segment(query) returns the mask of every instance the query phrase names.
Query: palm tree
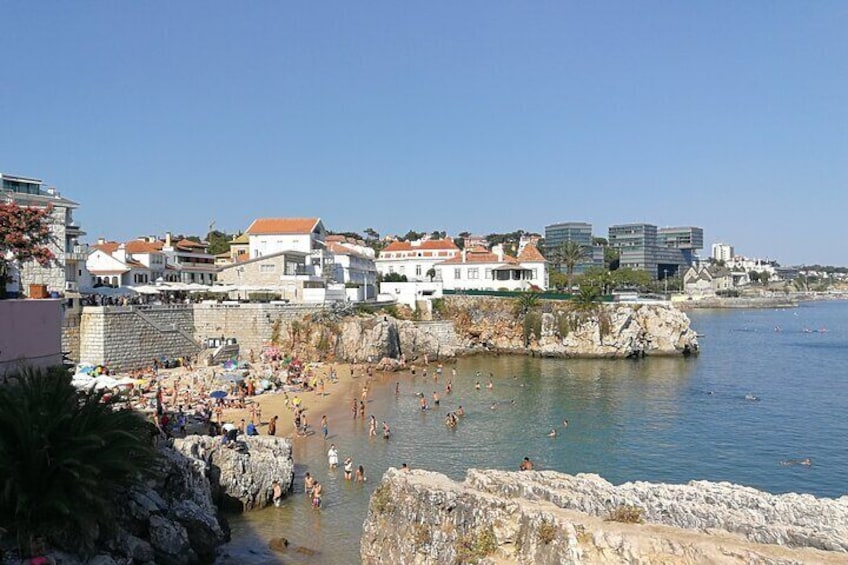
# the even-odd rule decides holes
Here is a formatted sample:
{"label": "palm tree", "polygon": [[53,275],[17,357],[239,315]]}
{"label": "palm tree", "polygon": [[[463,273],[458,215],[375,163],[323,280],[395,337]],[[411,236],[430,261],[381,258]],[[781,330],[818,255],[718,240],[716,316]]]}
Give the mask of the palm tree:
{"label": "palm tree", "polygon": [[117,498],[138,480],[143,470],[151,468],[155,455],[151,440],[151,425],[136,412],[128,410],[114,410],[111,402],[104,402],[103,393],[80,394],[71,386],[65,369],[59,368],[45,372],[27,371],[13,382],[0,388],[0,527],[16,535],[20,550],[29,551],[35,539],[42,538],[59,547],[79,551],[90,547],[101,528],[108,529],[114,522]]}
{"label": "palm tree", "polygon": [[558,265],[565,265],[568,279],[568,286],[570,291],[572,285],[574,269],[576,265],[582,262],[588,257],[589,249],[576,241],[568,240],[563,243],[554,251],[555,259]]}

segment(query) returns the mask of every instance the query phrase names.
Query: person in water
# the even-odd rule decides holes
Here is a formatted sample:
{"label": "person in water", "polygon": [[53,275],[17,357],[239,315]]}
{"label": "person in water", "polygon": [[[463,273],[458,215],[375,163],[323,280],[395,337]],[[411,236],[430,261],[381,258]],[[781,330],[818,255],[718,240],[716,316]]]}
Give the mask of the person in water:
{"label": "person in water", "polygon": [[533,470],[533,464],[529,457],[525,457],[521,463],[519,469],[521,471],[526,471]]}
{"label": "person in water", "polygon": [[812,464],[811,458],[806,458],[802,459],[794,459],[784,460],[779,463],[783,466],[791,466],[796,465],[811,466]]}
{"label": "person in water", "polygon": [[555,428],[552,428],[548,435],[549,437],[554,438],[557,436],[557,433]]}
{"label": "person in water", "polygon": [[278,507],[282,504],[282,489],[278,481],[274,480],[272,484],[272,500],[274,505]]}

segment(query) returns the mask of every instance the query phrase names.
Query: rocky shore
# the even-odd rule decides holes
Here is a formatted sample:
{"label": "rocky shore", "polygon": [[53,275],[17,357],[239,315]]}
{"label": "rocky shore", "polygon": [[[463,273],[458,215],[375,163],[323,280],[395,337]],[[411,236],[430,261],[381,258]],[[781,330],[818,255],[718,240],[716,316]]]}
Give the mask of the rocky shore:
{"label": "rocky shore", "polygon": [[547,471],[539,472],[469,471],[464,483],[455,482],[440,474],[423,471],[401,472],[390,468],[371,500],[361,539],[361,556],[363,564],[396,563],[422,564],[459,563],[657,563],[678,564],[719,563],[750,564],[845,563],[848,557],[848,495],[835,500],[795,494],[773,495],[737,485],[697,481],[681,486],[637,482],[614,486],[596,475],[573,476]]}

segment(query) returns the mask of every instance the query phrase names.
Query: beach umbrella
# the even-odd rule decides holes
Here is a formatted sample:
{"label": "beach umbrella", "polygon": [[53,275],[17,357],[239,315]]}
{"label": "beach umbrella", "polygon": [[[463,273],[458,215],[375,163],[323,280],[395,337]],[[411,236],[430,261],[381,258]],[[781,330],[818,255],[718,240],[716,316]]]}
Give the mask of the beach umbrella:
{"label": "beach umbrella", "polygon": [[227,392],[221,390],[217,390],[212,392],[208,395],[212,398],[217,399],[222,399],[228,396]]}

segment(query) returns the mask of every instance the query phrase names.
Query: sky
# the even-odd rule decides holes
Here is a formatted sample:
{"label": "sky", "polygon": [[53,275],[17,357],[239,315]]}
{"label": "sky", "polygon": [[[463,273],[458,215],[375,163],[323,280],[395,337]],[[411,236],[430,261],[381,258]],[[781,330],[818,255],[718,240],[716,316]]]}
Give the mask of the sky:
{"label": "sky", "polygon": [[704,227],[706,247],[719,240],[735,246],[737,253],[775,259],[783,264],[814,263],[848,265],[848,2],[796,1],[402,2],[11,2],[0,0],[0,172],[41,178],[81,205],[75,215],[92,242],[99,236],[122,241],[145,234],[205,234],[211,222],[221,231],[240,232],[256,217],[321,217],[329,230],[404,233],[410,229],[487,234],[521,229],[543,233],[545,225],[566,221],[592,222],[596,236],[606,236],[608,225],[633,222]]}

